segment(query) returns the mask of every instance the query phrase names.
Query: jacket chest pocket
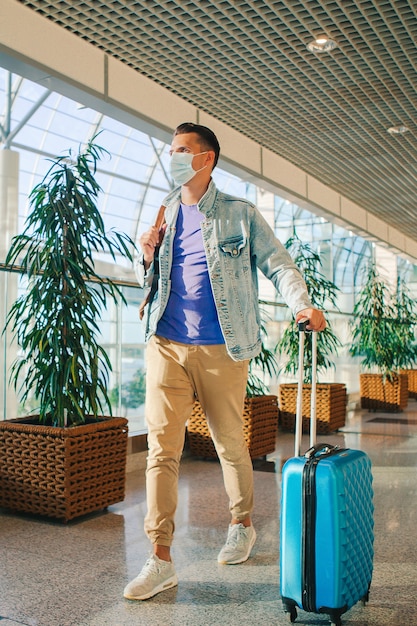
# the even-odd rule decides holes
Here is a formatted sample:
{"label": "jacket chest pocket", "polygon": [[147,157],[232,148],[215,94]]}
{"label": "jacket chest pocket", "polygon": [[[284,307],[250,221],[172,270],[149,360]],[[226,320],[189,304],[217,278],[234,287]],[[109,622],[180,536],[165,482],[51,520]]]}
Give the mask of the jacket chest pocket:
{"label": "jacket chest pocket", "polygon": [[223,254],[226,270],[230,273],[235,275],[238,277],[239,272],[248,272],[250,269],[250,263],[249,258],[247,237],[240,235],[219,242],[219,247]]}

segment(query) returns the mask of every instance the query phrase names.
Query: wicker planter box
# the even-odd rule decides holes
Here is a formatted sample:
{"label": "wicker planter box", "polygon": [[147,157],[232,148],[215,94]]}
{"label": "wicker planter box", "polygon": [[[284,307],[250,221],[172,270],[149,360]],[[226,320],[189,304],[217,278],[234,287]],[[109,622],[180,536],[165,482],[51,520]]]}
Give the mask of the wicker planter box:
{"label": "wicker planter box", "polygon": [[99,510],[124,499],[128,428],[126,418],[106,418],[102,421],[69,428],[52,427],[39,425],[27,418],[0,422],[0,506],[12,510],[50,517],[65,521]]}
{"label": "wicker planter box", "polygon": [[[346,421],[346,416],[347,396],[346,385],[341,383],[321,383],[317,385],[317,399],[316,403],[317,415],[317,432],[324,434],[336,431],[344,426]],[[280,424],[283,429],[293,431],[295,430],[295,421],[298,385],[295,383],[279,384],[279,404]],[[302,413],[303,417],[303,432],[309,432],[310,420],[311,384],[303,384],[303,391]]]}
{"label": "wicker planter box", "polygon": [[[249,452],[252,459],[263,457],[275,451],[278,425],[278,406],[277,397],[273,395],[264,395],[250,398],[246,398],[244,408],[244,433]],[[217,454],[209,432],[204,412],[199,402],[195,402],[192,414],[187,425],[188,438],[191,454],[205,458],[217,458]]]}
{"label": "wicker planter box", "polygon": [[384,380],[382,374],[360,374],[360,385],[361,407],[370,410],[378,410],[388,412],[401,412],[408,405],[408,378],[407,374],[401,373],[394,376],[393,380]]}
{"label": "wicker planter box", "polygon": [[408,383],[408,394],[409,398],[417,398],[417,369],[409,369],[405,370],[401,370],[400,374],[405,374],[407,375]]}

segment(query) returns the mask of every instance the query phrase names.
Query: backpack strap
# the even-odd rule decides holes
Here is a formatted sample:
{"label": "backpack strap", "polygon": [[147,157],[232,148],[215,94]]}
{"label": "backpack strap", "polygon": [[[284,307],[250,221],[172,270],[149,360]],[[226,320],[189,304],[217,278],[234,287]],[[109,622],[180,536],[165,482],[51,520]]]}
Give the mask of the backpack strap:
{"label": "backpack strap", "polygon": [[154,297],[157,290],[159,278],[159,250],[163,240],[165,232],[162,228],[165,221],[165,206],[161,204],[154,225],[159,230],[159,238],[157,246],[155,247],[154,262],[154,273],[151,286],[139,307],[139,316],[141,320],[143,319],[145,307],[149,304],[150,305]]}

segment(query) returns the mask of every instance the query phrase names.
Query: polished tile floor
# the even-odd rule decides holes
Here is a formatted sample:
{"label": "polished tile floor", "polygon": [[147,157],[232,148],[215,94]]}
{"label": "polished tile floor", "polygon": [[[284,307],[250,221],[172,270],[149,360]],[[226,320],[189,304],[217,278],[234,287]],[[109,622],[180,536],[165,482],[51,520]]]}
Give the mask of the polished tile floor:
{"label": "polished tile floor", "polygon": [[[173,554],[179,579],[179,586],[144,602],[126,601],[122,595],[124,585],[137,574],[148,554],[149,548],[142,529],[145,506],[143,455],[137,455],[138,463],[128,474],[126,500],[105,512],[67,525],[0,512],[0,626],[197,626],[240,625],[277,626],[290,623],[279,598],[279,511],[281,463],[293,453],[293,435],[279,432],[276,454],[268,456],[269,465],[255,470],[256,506],[253,519],[258,535],[252,558],[240,566],[219,566],[216,561],[217,553],[224,541],[228,522],[227,503],[218,462],[183,458],[176,536]],[[417,626],[417,401],[411,400],[405,413],[391,415],[382,413],[352,412],[343,431],[325,438],[331,442],[365,450],[373,462],[375,498],[375,551],[374,574],[369,604],[365,607],[356,605],[343,618],[343,624],[359,626]],[[296,623],[312,625],[330,624],[326,616],[300,612]]]}

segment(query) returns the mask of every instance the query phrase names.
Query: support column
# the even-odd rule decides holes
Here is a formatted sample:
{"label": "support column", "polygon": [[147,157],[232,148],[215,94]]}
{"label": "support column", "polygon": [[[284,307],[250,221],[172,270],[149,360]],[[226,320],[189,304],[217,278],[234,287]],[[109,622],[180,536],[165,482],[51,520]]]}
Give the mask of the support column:
{"label": "support column", "polygon": [[[0,271],[0,335],[1,339],[0,348],[0,419],[8,419],[17,417],[18,402],[16,394],[9,383],[10,367],[17,355],[17,345],[11,343],[11,333],[9,329],[5,334],[1,334],[5,324],[7,312],[17,296],[18,274]],[[4,263],[13,236],[17,235],[18,223],[18,188],[19,166],[19,153],[8,149],[0,150],[0,262]]]}

